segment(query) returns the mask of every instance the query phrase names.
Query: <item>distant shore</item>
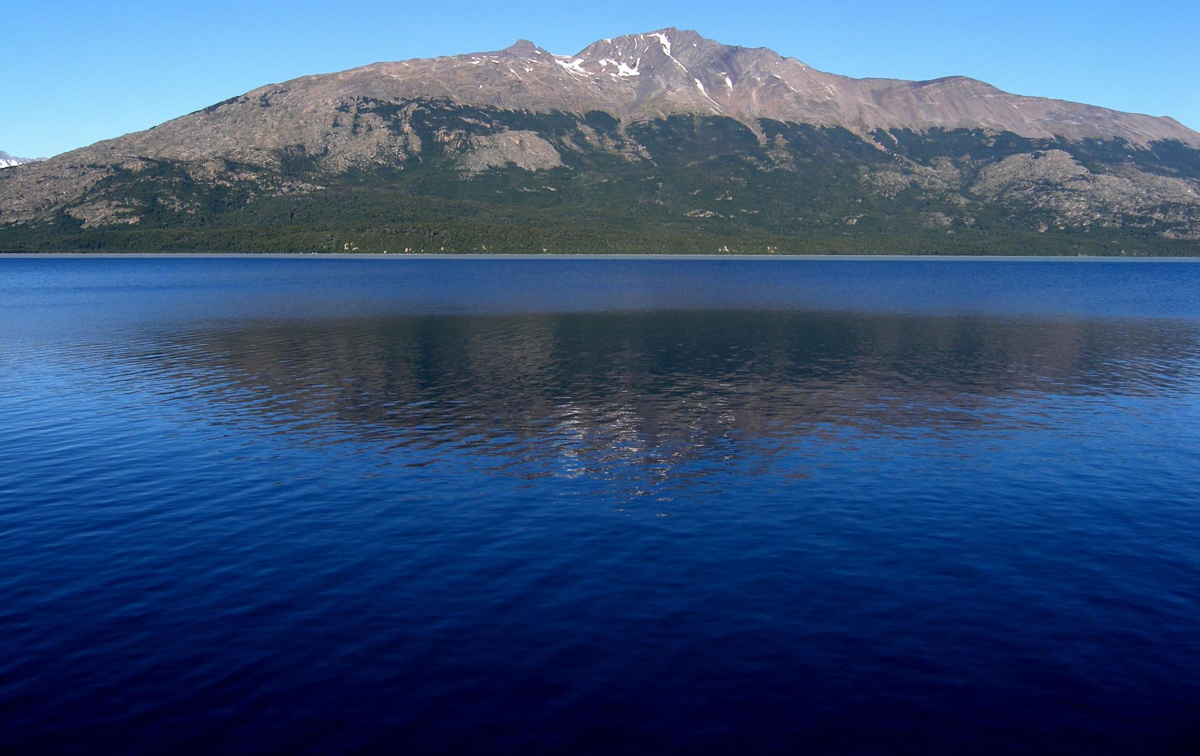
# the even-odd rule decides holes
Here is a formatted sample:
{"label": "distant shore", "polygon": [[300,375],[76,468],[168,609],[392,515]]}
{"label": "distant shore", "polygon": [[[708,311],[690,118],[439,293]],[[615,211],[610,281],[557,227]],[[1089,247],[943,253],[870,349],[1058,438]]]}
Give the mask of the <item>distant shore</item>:
{"label": "distant shore", "polygon": [[593,260],[713,261],[718,260],[762,261],[901,261],[1054,262],[1168,262],[1191,263],[1200,262],[1200,255],[1192,257],[1170,256],[1087,256],[1023,255],[814,255],[792,254],[761,255],[745,254],[575,254],[542,253],[514,254],[473,253],[469,254],[412,253],[228,253],[172,252],[153,253],[139,252],[50,252],[42,253],[0,252],[0,259],[131,259],[186,258],[259,259],[384,260]]}

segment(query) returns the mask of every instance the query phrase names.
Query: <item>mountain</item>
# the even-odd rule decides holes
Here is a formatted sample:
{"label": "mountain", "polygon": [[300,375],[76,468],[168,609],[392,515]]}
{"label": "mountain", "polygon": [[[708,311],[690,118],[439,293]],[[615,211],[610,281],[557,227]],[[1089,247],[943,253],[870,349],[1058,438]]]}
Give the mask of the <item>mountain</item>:
{"label": "mountain", "polygon": [[3,151],[0,151],[0,168],[6,168],[33,162],[36,162],[40,159],[22,158],[13,156]]}
{"label": "mountain", "polygon": [[1200,254],[1200,135],[1171,119],[1131,114],[1068,102],[1008,94],[977,80],[955,77],[922,82],[852,78],[826,73],[768,50],[723,45],[690,31],[669,29],[599,41],[572,56],[556,56],[526,40],[497,52],[377,64],[269,85],[153,128],[0,173],[0,249],[145,249],[370,251],[958,252],[963,253]]}

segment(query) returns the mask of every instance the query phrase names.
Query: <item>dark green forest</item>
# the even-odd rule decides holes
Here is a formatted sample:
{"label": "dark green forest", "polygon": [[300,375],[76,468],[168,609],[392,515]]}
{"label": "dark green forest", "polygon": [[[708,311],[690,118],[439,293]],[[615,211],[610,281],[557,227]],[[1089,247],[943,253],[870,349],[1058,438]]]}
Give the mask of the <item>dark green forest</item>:
{"label": "dark green forest", "polygon": [[[1033,201],[985,202],[962,191],[933,190],[919,180],[912,167],[953,168],[963,185],[1009,155],[1062,149],[1091,170],[1104,171],[1128,162],[1160,175],[1200,178],[1200,152],[1170,144],[1135,150],[1120,142],[1062,142],[963,130],[876,134],[874,144],[848,131],[761,120],[756,130],[730,118],[682,116],[625,125],[605,114],[527,113],[423,102],[415,118],[396,104],[362,100],[355,111],[377,114],[398,128],[403,117],[426,146],[420,154],[395,163],[333,172],[324,167],[323,155],[297,149],[281,151],[269,165],[226,163],[229,181],[201,181],[187,165],[159,160],[136,172],[116,169],[80,202],[102,200],[137,208],[138,223],[87,227],[65,207],[49,222],[0,229],[0,251],[133,251],[433,253],[530,253],[1174,255],[1198,254],[1197,242],[1163,238],[1162,227],[1129,218],[1117,228],[1065,225]],[[469,173],[439,134],[495,133],[508,130],[534,131],[558,150],[564,163],[554,169],[531,171],[512,166]],[[914,175],[908,183],[882,194],[865,176],[888,169]],[[290,182],[303,182],[311,188],[283,194],[269,189]]]}

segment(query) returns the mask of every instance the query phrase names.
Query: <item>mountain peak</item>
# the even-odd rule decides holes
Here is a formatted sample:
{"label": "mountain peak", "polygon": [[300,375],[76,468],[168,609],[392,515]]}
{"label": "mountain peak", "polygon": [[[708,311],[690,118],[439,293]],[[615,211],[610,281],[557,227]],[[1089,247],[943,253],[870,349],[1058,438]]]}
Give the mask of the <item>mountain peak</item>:
{"label": "mountain peak", "polygon": [[695,47],[703,43],[709,46],[723,48],[727,47],[717,42],[705,38],[693,30],[681,30],[674,27],[669,27],[659,30],[604,39],[591,44],[579,53],[577,57],[585,57],[589,52],[603,49],[628,52],[633,51],[650,51],[658,49],[668,56],[686,47]]}
{"label": "mountain peak", "polygon": [[535,53],[540,49],[536,44],[529,40],[525,39],[518,39],[515,43],[502,51],[503,52],[519,55],[531,54]]}
{"label": "mountain peak", "polygon": [[668,27],[657,30],[634,35],[626,35],[636,37],[660,37],[665,36],[671,43],[694,42],[700,40],[706,40],[699,33],[694,30],[687,30],[674,27]]}
{"label": "mountain peak", "polygon": [[[323,102],[349,102],[366,94],[381,100],[443,99],[467,105],[536,112],[605,112],[624,122],[687,114],[731,117],[755,128],[761,119],[848,130],[871,142],[876,132],[893,130],[970,129],[1032,138],[1123,139],[1136,145],[1169,139],[1200,147],[1200,135],[1168,119],[1119,112],[1070,102],[1012,95],[975,79],[953,76],[918,82],[878,78],[855,78],[824,72],[768,49],[726,45],[691,30],[668,26],[657,30],[598,40],[574,55],[554,55],[524,38],[501,51],[376,64],[324,77],[309,77],[251,93],[248,102],[258,102],[263,95],[274,105],[285,92],[295,105],[302,106],[300,93]],[[282,119],[290,109],[278,108],[271,115]],[[212,117],[215,138],[225,131]],[[285,129],[311,121],[299,117]],[[212,114],[227,103],[203,111]]]}
{"label": "mountain peak", "polygon": [[11,155],[6,152],[0,150],[0,168],[5,168],[34,162],[38,162],[42,159],[36,158],[22,158]]}

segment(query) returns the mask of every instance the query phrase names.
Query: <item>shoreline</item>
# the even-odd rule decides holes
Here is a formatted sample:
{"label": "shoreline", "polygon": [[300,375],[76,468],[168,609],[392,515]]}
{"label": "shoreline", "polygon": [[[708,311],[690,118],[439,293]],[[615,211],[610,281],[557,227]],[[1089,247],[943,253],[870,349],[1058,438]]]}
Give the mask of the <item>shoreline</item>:
{"label": "shoreline", "polygon": [[472,260],[515,261],[537,260],[624,261],[799,261],[990,262],[1151,263],[1199,263],[1200,256],[1067,256],[1045,255],[825,255],[683,254],[577,254],[543,253],[515,254],[493,253],[464,254],[460,253],[233,253],[179,252],[48,252],[42,253],[0,252],[0,260],[9,259],[239,259],[374,260],[443,260],[466,261]]}

